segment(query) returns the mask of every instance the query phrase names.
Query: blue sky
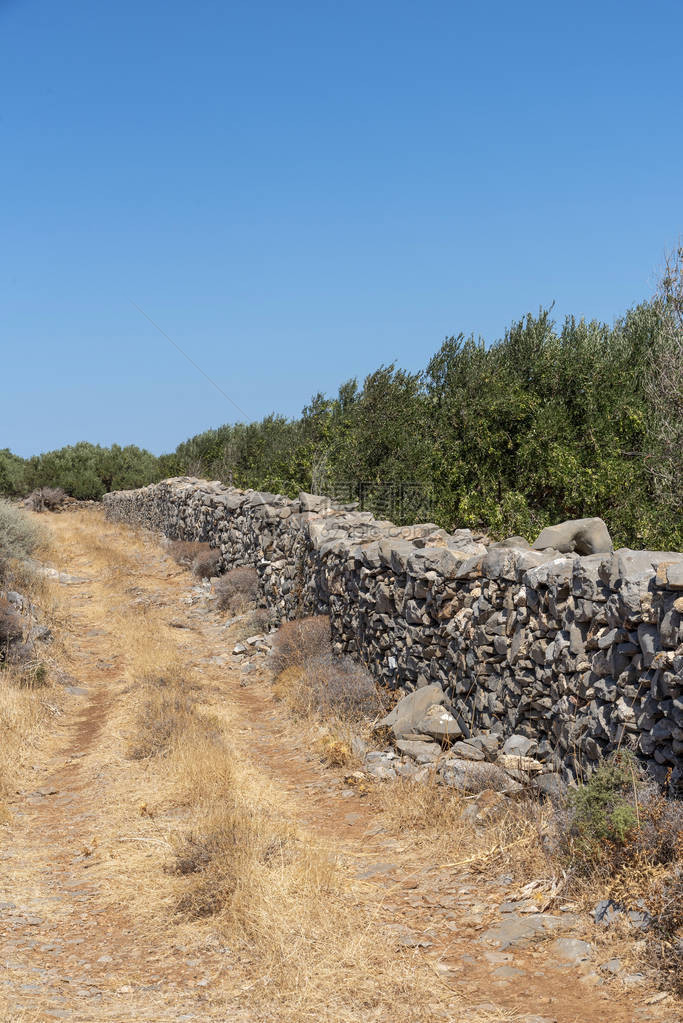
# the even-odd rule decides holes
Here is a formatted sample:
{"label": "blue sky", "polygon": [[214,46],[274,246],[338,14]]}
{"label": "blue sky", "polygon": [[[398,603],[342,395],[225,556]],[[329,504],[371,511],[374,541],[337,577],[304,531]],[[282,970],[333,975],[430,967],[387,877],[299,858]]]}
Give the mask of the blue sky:
{"label": "blue sky", "polygon": [[24,455],[78,441],[137,443],[156,452],[171,450],[187,436],[242,416],[130,305],[135,301],[254,419],[274,410],[294,416],[316,390],[334,393],[342,381],[393,360],[410,369],[421,368],[446,336],[464,330],[495,340],[512,320],[555,300],[557,312],[610,320],[651,292],[665,252],[683,232],[683,135],[680,73],[683,5],[677,2],[469,3],[402,0],[180,3],[175,0],[122,0],[108,5],[76,0],[0,0],[0,322],[1,366],[0,443]]}

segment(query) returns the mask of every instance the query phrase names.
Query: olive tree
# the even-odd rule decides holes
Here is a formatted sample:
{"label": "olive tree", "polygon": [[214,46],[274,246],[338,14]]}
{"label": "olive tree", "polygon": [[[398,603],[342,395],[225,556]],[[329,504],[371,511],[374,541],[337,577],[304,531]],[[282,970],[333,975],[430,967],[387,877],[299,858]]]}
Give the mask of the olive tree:
{"label": "olive tree", "polygon": [[652,349],[646,388],[650,413],[649,424],[651,443],[648,465],[659,501],[676,517],[683,512],[683,243],[667,258],[654,302],[661,319],[657,340]]}

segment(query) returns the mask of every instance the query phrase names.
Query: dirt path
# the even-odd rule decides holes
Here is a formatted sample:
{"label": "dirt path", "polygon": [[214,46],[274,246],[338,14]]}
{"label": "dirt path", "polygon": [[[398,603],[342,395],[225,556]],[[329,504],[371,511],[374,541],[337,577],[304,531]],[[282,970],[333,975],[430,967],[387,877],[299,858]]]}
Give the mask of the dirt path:
{"label": "dirt path", "polygon": [[[509,894],[509,879],[446,869],[413,852],[409,842],[383,832],[366,800],[345,785],[340,774],[324,768],[284,720],[259,667],[245,678],[229,651],[221,618],[189,600],[192,578],[168,559],[160,545],[109,526],[105,545],[111,548],[111,576],[102,578],[107,555],[85,543],[82,514],[55,515],[49,520],[70,573],[61,589],[70,627],[67,700],[57,725],[33,753],[24,783],[11,806],[12,821],[0,834],[0,1020],[147,1021],[278,1019],[276,992],[270,1016],[256,1016],[248,1001],[254,964],[244,964],[206,924],[181,924],[172,915],[172,881],[163,870],[168,853],[166,835],[177,809],[163,797],[158,776],[127,756],[130,723],[126,697],[131,691],[125,639],[117,630],[113,577],[121,600],[153,606],[171,626],[168,636],[200,672],[208,699],[233,704],[235,741],[243,753],[283,791],[283,805],[295,807],[297,824],[331,840],[362,884],[363,898],[374,905],[378,929],[393,930],[402,953],[428,957],[434,968],[433,1016],[447,1020],[556,1020],[562,1023],[676,1019],[671,1000],[650,1004],[653,989],[606,981],[598,950],[580,964],[564,961],[553,943],[557,937],[585,937],[585,926],[569,913],[548,924],[547,939],[504,947],[484,935],[513,917],[500,910]],[[415,1023],[424,1018],[416,1005]]]}

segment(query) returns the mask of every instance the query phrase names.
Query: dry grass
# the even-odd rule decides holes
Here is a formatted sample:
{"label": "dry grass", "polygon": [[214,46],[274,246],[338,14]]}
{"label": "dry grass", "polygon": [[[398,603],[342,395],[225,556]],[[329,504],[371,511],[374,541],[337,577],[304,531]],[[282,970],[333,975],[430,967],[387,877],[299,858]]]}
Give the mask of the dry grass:
{"label": "dry grass", "polygon": [[179,564],[190,567],[194,559],[198,554],[211,549],[209,544],[191,541],[176,540],[169,543],[167,547],[168,552],[173,559]]}
{"label": "dry grass", "polygon": [[[571,897],[588,914],[602,898],[611,898],[628,908],[647,907],[654,920],[648,938],[646,955],[674,987],[680,985],[683,968],[681,941],[683,934],[683,832],[680,805],[667,800],[655,789],[641,784],[638,807],[633,814],[634,829],[624,842],[606,841],[604,836],[588,843],[576,831],[571,809],[527,796],[515,801],[488,790],[484,780],[480,794],[466,796],[443,785],[434,770],[425,781],[399,779],[383,785],[362,783],[385,830],[408,844],[411,855],[427,857],[450,869],[505,872],[521,884],[535,883],[534,896],[546,910]],[[361,767],[353,751],[352,735],[364,732],[363,724],[386,709],[370,675],[354,661],[332,657],[326,619],[312,618],[284,624],[275,637],[273,662],[277,672],[273,694],[287,705],[295,722],[308,728],[311,744],[330,767]],[[578,802],[591,828],[604,823],[605,806],[586,787],[578,792]],[[632,775],[629,771],[625,790],[632,792]],[[621,937],[616,930],[610,937],[618,943]],[[623,810],[618,800],[610,809]]]}
{"label": "dry grass", "polygon": [[274,638],[271,660],[278,672],[273,685],[273,693],[277,701],[284,702],[299,730],[305,730],[311,746],[329,767],[359,768],[362,762],[354,751],[354,739],[361,737],[368,744],[374,742],[372,728],[378,717],[387,711],[386,701],[383,694],[366,668],[349,657],[336,657],[332,652],[328,618],[320,616],[283,623]]}
{"label": "dry grass", "polygon": [[532,800],[514,801],[488,789],[475,796],[463,794],[438,783],[438,776],[433,772],[426,782],[415,782],[409,779],[399,779],[388,785],[375,786],[372,795],[373,806],[388,832],[408,840],[415,851],[427,853],[444,865],[468,867],[473,870],[503,870],[520,881],[553,876],[553,865],[544,847],[543,835],[552,811],[548,806]]}
{"label": "dry grass", "polygon": [[136,736],[129,748],[129,755],[134,759],[146,759],[153,756],[166,756],[171,750],[178,737],[186,728],[188,719],[192,713],[192,705],[190,696],[182,680],[177,682],[167,676],[162,676],[149,686],[149,693],[144,700],[138,712]]}
{"label": "dry grass", "polygon": [[348,730],[368,731],[368,726],[387,710],[387,701],[371,674],[364,666],[348,656],[338,657],[332,653],[329,620],[325,615],[286,622],[280,626],[273,640],[271,663],[275,669],[274,694],[277,699],[285,702],[295,719],[321,722]]}
{"label": "dry grass", "polygon": [[278,698],[286,700],[295,716],[300,718],[315,717],[324,720],[342,721],[361,728],[369,722],[373,722],[385,712],[386,703],[374,679],[362,665],[348,657],[337,657],[329,652],[308,657],[301,666],[291,665],[279,674],[275,684],[275,692]]}
{"label": "dry grass", "polygon": [[22,676],[18,670],[8,668],[0,672],[0,814],[7,812],[3,802],[14,789],[29,750],[47,721],[54,716],[54,709],[48,706],[43,696],[22,684]]}
{"label": "dry grass", "polygon": [[[196,708],[176,745],[172,758],[181,799],[193,809],[191,825],[175,838],[174,870],[178,878],[176,910],[183,918],[202,919],[210,917],[232,948],[238,948],[253,976],[249,1000],[261,1011],[271,1011],[276,991],[278,1020],[341,1023],[371,1019],[414,1020],[413,1005],[433,998],[434,976],[427,963],[396,951],[393,938],[381,930],[374,907],[361,897],[361,888],[338,861],[333,850],[294,824],[295,809],[230,747],[229,730],[217,725],[216,719]],[[423,1008],[422,1019],[440,1018]]]}
{"label": "dry grass", "polygon": [[[137,684],[131,695],[137,698],[135,749],[147,758],[147,769],[156,779],[157,798],[172,799],[189,814],[166,837],[174,853],[166,868],[175,878],[174,914],[177,922],[208,921],[239,954],[249,979],[250,1005],[267,1014],[276,1002],[278,1021],[344,1023],[376,1020],[414,1021],[413,1005],[433,998],[434,973],[426,962],[396,948],[394,935],[383,931],[377,917],[377,905],[364,900],[361,885],[352,878],[331,847],[296,824],[296,808],[277,785],[267,781],[233,745],[230,708],[207,706],[203,685],[156,629],[153,614],[131,618],[126,657]],[[421,1019],[440,1019],[427,1008]]]}
{"label": "dry grass", "polygon": [[227,633],[229,640],[226,645],[230,648],[239,642],[243,642],[252,636],[268,632],[272,624],[272,617],[270,611],[260,608],[243,611],[229,627]]}
{"label": "dry grass", "polygon": [[[277,1020],[286,1023],[359,1023],[366,1020],[414,1021],[417,1004],[423,1021],[442,1019],[452,996],[447,989],[434,996],[435,974],[425,959],[397,946],[394,933],[382,929],[377,902],[365,899],[365,891],[339,859],[334,849],[296,824],[297,809],[276,783],[270,783],[233,744],[232,712],[223,699],[218,705],[209,703],[203,680],[190,670],[177,646],[177,633],[162,626],[162,615],[152,606],[143,614],[120,606],[109,611],[116,634],[125,638],[126,671],[133,684],[128,696],[133,723],[131,753],[144,759],[145,775],[158,803],[182,808],[181,821],[168,827],[158,845],[173,849],[165,868],[174,885],[173,918],[176,924],[199,926],[207,920],[239,954],[256,1017],[268,1018],[276,1006]],[[145,804],[143,817],[150,820],[153,812]]]}

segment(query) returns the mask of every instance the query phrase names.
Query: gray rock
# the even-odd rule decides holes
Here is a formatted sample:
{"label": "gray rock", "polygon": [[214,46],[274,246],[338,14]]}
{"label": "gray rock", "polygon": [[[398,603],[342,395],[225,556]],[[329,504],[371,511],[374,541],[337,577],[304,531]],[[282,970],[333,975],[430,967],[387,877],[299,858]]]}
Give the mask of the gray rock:
{"label": "gray rock", "polygon": [[310,494],[305,492],[299,492],[299,499],[301,510],[305,512],[319,512],[330,506],[330,500],[323,496]]}
{"label": "gray rock", "polygon": [[562,803],[566,797],[567,791],[567,785],[557,774],[553,773],[539,775],[533,779],[533,787],[548,798],[554,803]]}
{"label": "gray rock", "polygon": [[417,732],[424,733],[441,743],[448,743],[461,737],[462,732],[458,723],[451,713],[441,705],[434,704],[428,710],[416,727]]}
{"label": "gray rock", "polygon": [[411,780],[415,780],[421,769],[413,760],[406,760],[404,761],[398,761],[394,762],[393,767],[396,775]]}
{"label": "gray rock", "polygon": [[559,937],[552,942],[550,946],[550,952],[559,959],[570,964],[578,965],[583,962],[589,961],[592,957],[592,948],[590,944],[580,939],[568,937]]}
{"label": "gray rock", "polygon": [[472,761],[482,761],[486,760],[486,755],[480,747],[472,743],[463,741],[456,741],[451,748],[451,752],[456,754],[461,758]]}
{"label": "gray rock", "polygon": [[504,980],[513,979],[520,976],[523,976],[523,971],[513,966],[507,965],[502,965],[493,971],[492,976],[500,980]]}
{"label": "gray rock", "polygon": [[538,742],[523,735],[514,734],[505,741],[503,748],[503,753],[512,756],[531,757],[538,747]]}
{"label": "gray rock", "polygon": [[502,950],[509,948],[525,948],[535,941],[543,938],[549,929],[554,929],[557,925],[557,919],[541,914],[532,914],[520,916],[511,913],[505,915],[504,919],[499,923],[488,929],[483,935],[484,940],[496,945]]}
{"label": "gray rock", "polygon": [[490,579],[503,579],[514,582],[517,576],[517,568],[520,558],[520,551],[514,548],[501,546],[497,547],[489,548],[482,562],[482,573]]}
{"label": "gray rock", "polygon": [[668,565],[666,571],[667,587],[672,590],[678,591],[683,589],[683,562],[680,562]]}
{"label": "gray rock", "polygon": [[590,555],[609,552],[613,550],[613,545],[607,528],[603,520],[599,518],[588,518],[584,519],[569,520],[554,526],[546,527],[532,545],[532,550],[542,551],[551,548],[563,553],[575,552],[581,555]]}
{"label": "gray rock", "polygon": [[467,746],[473,746],[479,749],[487,755],[492,756],[498,751],[501,741],[501,736],[494,733],[481,733],[471,737],[467,741]]}
{"label": "gray rock", "polygon": [[596,924],[600,924],[606,927],[610,926],[618,917],[624,911],[622,906],[610,899],[604,899],[597,904],[593,911],[593,916]]}
{"label": "gray rock", "polygon": [[367,774],[380,781],[391,780],[397,777],[396,771],[390,761],[374,761],[366,764],[366,770]]}
{"label": "gray rock", "polygon": [[652,916],[643,908],[636,910],[628,910],[628,916],[629,922],[635,927],[641,930],[646,930],[652,922]]}
{"label": "gray rock", "polygon": [[429,708],[435,705],[443,705],[446,701],[446,696],[439,684],[431,684],[415,691],[402,698],[387,716],[379,722],[378,728],[386,728],[390,730],[395,738],[400,739],[403,734],[416,731],[416,725],[425,715]]}
{"label": "gray rock", "polygon": [[396,744],[398,750],[402,753],[412,758],[419,764],[425,764],[434,763],[442,754],[442,749],[439,743],[410,740],[398,740]]}
{"label": "gray rock", "polygon": [[643,973],[637,972],[638,973],[624,974],[621,978],[622,982],[628,987],[641,985],[645,982],[646,978]]}
{"label": "gray rock", "polygon": [[637,631],[639,644],[643,653],[643,663],[645,667],[649,667],[653,661],[655,653],[660,649],[660,645],[658,631],[655,626],[640,624]]}
{"label": "gray rock", "polygon": [[543,586],[554,588],[561,588],[569,585],[573,576],[575,561],[575,556],[570,557],[558,555],[527,571],[524,576],[524,582],[533,589]]}
{"label": "gray rock", "polygon": [[529,542],[523,537],[516,535],[492,544],[489,549],[502,548],[513,548],[523,550],[529,550],[530,548]]}
{"label": "gray rock", "polygon": [[484,761],[477,762],[449,757],[438,769],[445,784],[460,791],[478,793],[488,789],[508,795],[516,794],[522,791],[522,785],[510,778],[507,773],[495,765]]}

